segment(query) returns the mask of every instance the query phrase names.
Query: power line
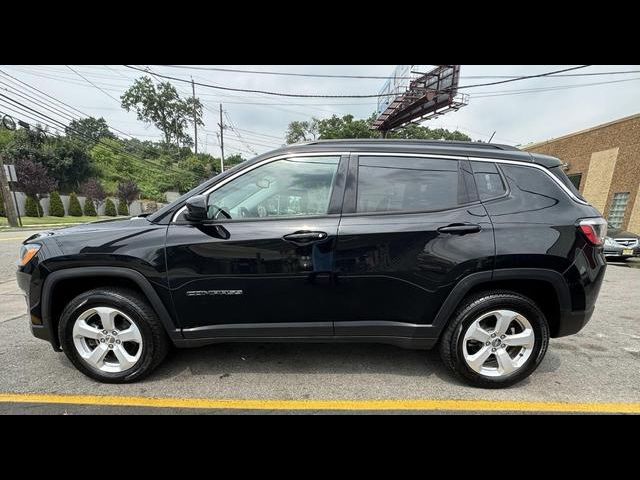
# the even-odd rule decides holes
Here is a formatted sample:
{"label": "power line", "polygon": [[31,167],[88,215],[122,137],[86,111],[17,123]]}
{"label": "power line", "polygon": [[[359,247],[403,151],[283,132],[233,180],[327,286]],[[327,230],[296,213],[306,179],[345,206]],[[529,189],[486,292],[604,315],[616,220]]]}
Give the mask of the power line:
{"label": "power line", "polygon": [[[258,93],[268,95],[305,98],[374,98],[397,95],[392,93],[386,94],[356,95],[329,95],[307,94],[297,94],[278,92],[274,92],[252,89],[244,89],[196,82],[195,83],[200,86],[227,91],[233,91],[249,93]],[[190,83],[190,81],[176,77],[159,74],[156,73],[156,75],[163,78],[177,81]],[[145,72],[145,70],[135,67],[127,65],[123,65],[127,68]]]}
{"label": "power line", "polygon": [[[173,65],[157,65],[162,67],[177,68],[195,70],[216,71],[234,73],[244,73],[262,75],[291,76],[295,77],[316,78],[356,79],[368,79],[385,80],[389,79],[391,75],[384,76],[366,75],[321,74],[269,71],[264,71],[237,69],[214,67],[195,66]],[[566,76],[584,76],[607,75],[635,73],[640,73],[637,69],[636,71],[599,72],[578,74],[554,75],[559,77]],[[517,76],[503,76],[478,75],[474,76],[463,76],[460,78],[471,79],[508,78],[520,78]],[[400,76],[393,78],[402,79],[412,79],[416,77],[406,77]]]}
{"label": "power line", "polygon": [[[249,93],[257,93],[276,96],[304,98],[376,98],[392,96],[397,96],[397,93],[370,94],[356,95],[338,95],[316,94],[299,94],[269,91],[253,89],[245,89],[195,82],[197,85],[209,88],[230,91],[235,91]],[[589,65],[580,66],[557,70],[534,75],[528,75],[510,79],[484,83],[460,86],[456,89],[465,89],[500,84],[547,76],[588,67]],[[189,83],[191,81],[180,78],[161,74],[155,74],[158,76],[166,79]],[[124,64],[125,67],[144,72],[145,70]],[[444,91],[451,89],[450,87]]]}
{"label": "power line", "polygon": [[121,103],[119,99],[116,98],[101,88],[72,68],[68,65],[65,65],[66,67],[80,77],[100,91],[115,101],[119,104]]}
{"label": "power line", "polygon": [[465,85],[457,87],[457,89],[462,89],[471,88],[494,85],[514,82],[515,81],[537,78],[545,77],[559,73],[585,68],[592,65],[581,65],[583,66],[572,67],[568,68],[540,74],[530,75],[509,79],[492,82],[485,83],[472,85]]}
{"label": "power line", "polygon": [[[74,111],[81,115],[82,117],[75,114],[71,114],[78,119],[83,118],[91,117],[91,116],[64,102],[29,84],[7,73],[0,69],[0,73],[10,78],[16,82],[18,82],[23,85],[32,90],[37,92]],[[112,130],[126,136],[130,138],[135,138],[130,134],[120,130],[112,126],[107,124],[108,127]],[[70,112],[69,109],[65,111]]]}
{"label": "power line", "polygon": [[471,98],[481,98],[503,96],[515,95],[531,93],[542,93],[550,91],[563,90],[584,87],[602,85],[621,83],[640,80],[640,77],[634,77],[634,78],[591,83],[579,84],[564,85],[549,87],[526,89],[518,89],[506,90],[491,92],[483,92],[480,94],[474,94]]}

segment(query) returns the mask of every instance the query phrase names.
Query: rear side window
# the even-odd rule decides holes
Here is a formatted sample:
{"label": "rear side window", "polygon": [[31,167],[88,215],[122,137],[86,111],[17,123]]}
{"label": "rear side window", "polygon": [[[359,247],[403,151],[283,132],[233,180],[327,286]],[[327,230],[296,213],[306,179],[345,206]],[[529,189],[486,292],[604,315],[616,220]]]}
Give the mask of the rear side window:
{"label": "rear side window", "polygon": [[466,194],[466,188],[458,172],[459,166],[457,160],[451,160],[408,157],[368,157],[364,156],[359,158],[357,197],[357,213],[377,212],[426,211],[453,208],[459,205]]}
{"label": "rear side window", "polygon": [[488,162],[481,162],[473,161],[471,163],[478,193],[481,200],[487,200],[501,196],[507,191],[495,164]]}

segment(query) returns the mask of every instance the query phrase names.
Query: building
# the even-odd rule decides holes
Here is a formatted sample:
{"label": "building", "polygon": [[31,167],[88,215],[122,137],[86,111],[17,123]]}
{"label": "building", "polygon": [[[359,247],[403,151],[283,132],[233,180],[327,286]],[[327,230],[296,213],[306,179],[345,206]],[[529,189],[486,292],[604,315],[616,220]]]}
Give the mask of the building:
{"label": "building", "polygon": [[560,159],[567,164],[566,173],[587,200],[602,213],[612,227],[621,228],[640,234],[640,113],[627,117],[543,142],[523,146],[523,150],[554,156]]}

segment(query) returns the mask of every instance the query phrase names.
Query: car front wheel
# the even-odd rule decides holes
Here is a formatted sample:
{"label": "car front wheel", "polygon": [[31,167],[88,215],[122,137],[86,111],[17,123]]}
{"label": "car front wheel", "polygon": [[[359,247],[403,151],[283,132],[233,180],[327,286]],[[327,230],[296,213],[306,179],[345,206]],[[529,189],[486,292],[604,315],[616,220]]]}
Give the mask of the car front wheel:
{"label": "car front wheel", "polygon": [[75,367],[87,376],[106,383],[124,383],[138,380],[149,374],[163,359],[168,352],[169,342],[165,332],[154,311],[144,299],[135,292],[126,289],[114,288],[103,288],[84,292],[73,299],[63,311],[59,325],[59,336],[63,350]]}

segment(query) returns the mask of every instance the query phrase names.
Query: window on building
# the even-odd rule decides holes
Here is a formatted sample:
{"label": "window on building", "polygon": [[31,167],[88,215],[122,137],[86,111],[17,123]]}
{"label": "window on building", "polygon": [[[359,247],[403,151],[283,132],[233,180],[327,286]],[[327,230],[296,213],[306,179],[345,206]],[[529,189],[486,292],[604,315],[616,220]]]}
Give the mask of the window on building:
{"label": "window on building", "polygon": [[568,174],[568,177],[571,182],[575,187],[578,191],[579,190],[581,182],[582,176],[581,172],[576,174]]}
{"label": "window on building", "polygon": [[621,228],[623,223],[624,218],[630,194],[629,192],[622,192],[618,193],[615,193],[612,202],[608,217],[608,222],[611,227],[616,228]]}

